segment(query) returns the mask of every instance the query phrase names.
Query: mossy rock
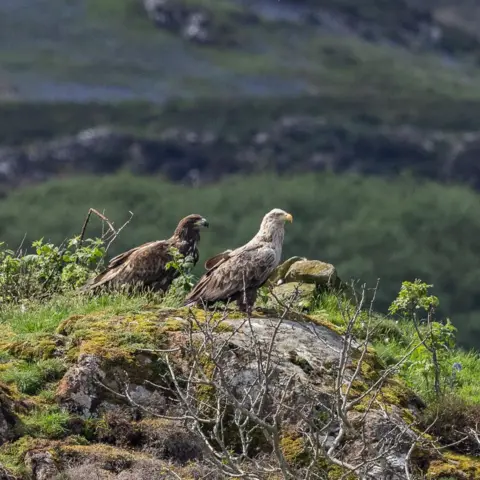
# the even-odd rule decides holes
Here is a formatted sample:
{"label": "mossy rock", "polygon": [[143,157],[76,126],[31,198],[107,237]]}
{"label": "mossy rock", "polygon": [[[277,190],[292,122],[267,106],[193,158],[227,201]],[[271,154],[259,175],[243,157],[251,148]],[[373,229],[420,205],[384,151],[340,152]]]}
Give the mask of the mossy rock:
{"label": "mossy rock", "polygon": [[426,480],[442,480],[446,479],[461,480],[476,480],[480,478],[480,460],[479,458],[453,454],[451,453],[446,453],[444,459],[433,460],[430,464],[426,476]]}
{"label": "mossy rock", "polygon": [[299,261],[303,261],[308,260],[304,257],[295,256],[291,257],[278,266],[277,267],[270,276],[266,284],[273,285],[277,285],[281,281],[283,281],[285,277],[291,266],[295,263]]}
{"label": "mossy rock", "polygon": [[285,277],[285,282],[300,282],[310,284],[316,284],[317,286],[326,287],[328,286],[337,287],[337,273],[335,268],[333,265],[317,260],[306,260],[304,261],[299,261],[292,264]]}
{"label": "mossy rock", "polygon": [[33,337],[30,339],[22,339],[18,336],[14,336],[1,342],[0,343],[0,350],[4,351],[16,358],[30,361],[35,360],[48,359],[53,357],[59,345],[59,341],[58,336],[49,335],[45,335],[40,337]]}
{"label": "mossy rock", "polygon": [[298,282],[293,282],[291,283],[285,283],[274,288],[273,293],[279,300],[287,304],[293,300],[294,300],[294,305],[303,309],[307,309],[312,306],[315,299],[316,285],[312,284],[302,284]]}
{"label": "mossy rock", "polygon": [[69,343],[67,349],[68,358],[73,361],[80,355],[85,354],[94,355],[114,361],[132,360],[138,350],[144,348],[152,348],[162,344],[165,338],[164,326],[167,320],[161,319],[154,313],[149,312],[144,314],[134,314],[123,316],[116,316],[109,314],[92,314],[83,316],[77,315],[69,318],[60,324],[57,330],[58,334],[68,336]]}

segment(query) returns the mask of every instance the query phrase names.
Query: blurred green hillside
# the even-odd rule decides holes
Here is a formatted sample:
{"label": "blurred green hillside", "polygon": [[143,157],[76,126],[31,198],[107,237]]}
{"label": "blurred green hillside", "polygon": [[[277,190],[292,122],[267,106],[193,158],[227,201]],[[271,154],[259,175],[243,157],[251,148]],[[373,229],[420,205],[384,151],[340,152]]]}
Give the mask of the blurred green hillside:
{"label": "blurred green hillside", "polygon": [[[215,252],[241,245],[253,236],[264,213],[276,206],[292,212],[295,222],[287,226],[284,257],[298,255],[321,259],[336,264],[342,279],[347,282],[351,277],[366,281],[372,288],[380,277],[379,307],[385,309],[398,291],[402,281],[418,278],[433,284],[442,299],[441,314],[450,316],[459,330],[459,338],[463,345],[480,347],[478,279],[480,274],[480,195],[461,187],[446,187],[428,182],[419,182],[409,177],[389,181],[352,175],[336,176],[328,174],[306,175],[285,178],[266,176],[245,179],[237,178],[201,188],[184,187],[166,182],[159,178],[139,178],[124,174],[106,177],[89,177],[48,182],[38,187],[18,190],[0,202],[0,237],[15,249],[26,232],[26,243],[41,237],[59,242],[65,238],[79,233],[88,208],[93,207],[104,212],[119,227],[134,212],[134,217],[112,247],[111,255],[146,241],[168,237],[181,217],[196,211],[209,219],[212,227],[203,234],[201,242],[201,262]],[[93,222],[87,235],[99,233],[100,224],[97,220],[96,228]]]}
{"label": "blurred green hillside", "polygon": [[[120,100],[140,98],[157,102],[176,95],[184,97],[248,95],[259,96],[281,95],[294,96],[302,93],[347,92],[351,89],[364,93],[382,89],[384,95],[410,91],[418,92],[431,90],[443,94],[478,95],[478,33],[471,27],[478,10],[466,0],[459,2],[440,0],[426,2],[371,0],[360,3],[354,0],[292,0],[251,2],[239,0],[190,0],[159,2],[167,19],[162,26],[150,19],[140,0],[71,0],[4,0],[0,6],[0,82],[11,96],[31,100]],[[189,14],[204,15],[207,42],[188,35]]]}

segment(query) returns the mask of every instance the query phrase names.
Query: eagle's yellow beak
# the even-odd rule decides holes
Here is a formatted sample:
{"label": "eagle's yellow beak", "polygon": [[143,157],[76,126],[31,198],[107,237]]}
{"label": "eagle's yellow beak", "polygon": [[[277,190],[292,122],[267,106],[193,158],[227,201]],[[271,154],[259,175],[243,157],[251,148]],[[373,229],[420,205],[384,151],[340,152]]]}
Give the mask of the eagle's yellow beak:
{"label": "eagle's yellow beak", "polygon": [[285,216],[285,220],[290,222],[291,224],[293,221],[293,216],[289,213],[288,212]]}

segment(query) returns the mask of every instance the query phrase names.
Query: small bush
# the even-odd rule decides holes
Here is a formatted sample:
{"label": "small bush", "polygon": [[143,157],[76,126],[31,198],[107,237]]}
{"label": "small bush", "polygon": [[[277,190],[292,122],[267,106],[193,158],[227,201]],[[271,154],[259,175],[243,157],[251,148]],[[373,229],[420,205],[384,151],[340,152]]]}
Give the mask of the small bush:
{"label": "small bush", "polygon": [[423,429],[431,426],[429,433],[437,437],[441,443],[451,445],[450,449],[462,454],[479,456],[480,452],[480,446],[476,440],[470,433],[471,428],[475,429],[476,425],[480,424],[480,405],[469,403],[457,395],[449,395],[442,398],[439,402],[429,405],[423,413],[421,419]]}
{"label": "small bush", "polygon": [[77,236],[58,246],[49,243],[45,243],[41,240],[35,241],[32,245],[35,250],[34,254],[25,254],[6,249],[0,250],[0,303],[19,303],[25,300],[38,299],[43,299],[55,293],[63,292],[80,286],[86,281],[92,268],[98,265],[105,255],[105,248],[101,239],[86,239],[82,244]]}

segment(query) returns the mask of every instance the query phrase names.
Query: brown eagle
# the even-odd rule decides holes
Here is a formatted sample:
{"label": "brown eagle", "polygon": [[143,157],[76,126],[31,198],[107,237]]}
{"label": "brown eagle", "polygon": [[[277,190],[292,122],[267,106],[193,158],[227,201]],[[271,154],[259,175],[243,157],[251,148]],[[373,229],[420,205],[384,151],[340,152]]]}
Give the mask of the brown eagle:
{"label": "brown eagle", "polygon": [[258,289],[266,282],[270,275],[280,262],[284,237],[284,227],[285,221],[293,221],[292,215],[280,209],[273,209],[263,217],[258,233],[246,244],[234,250],[228,250],[208,259],[205,263],[206,272],[186,298],[183,305],[189,306],[198,304],[207,306],[218,301],[236,301],[241,311],[251,311],[256,299]]}
{"label": "brown eagle", "polygon": [[140,289],[148,289],[165,292],[179,273],[177,269],[167,266],[173,259],[173,248],[186,258],[191,257],[193,264],[197,263],[199,257],[198,246],[200,239],[200,228],[209,226],[207,220],[200,215],[192,214],[182,219],[170,239],[149,242],[129,250],[111,259],[106,269],[84,286],[84,290],[97,291],[103,288],[112,289],[136,287]]}

